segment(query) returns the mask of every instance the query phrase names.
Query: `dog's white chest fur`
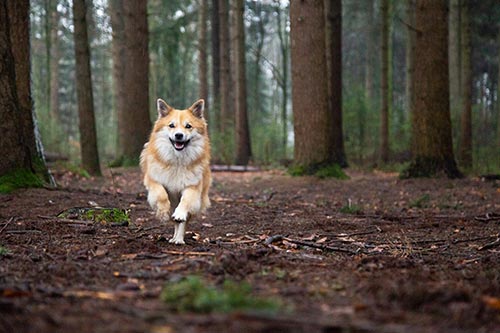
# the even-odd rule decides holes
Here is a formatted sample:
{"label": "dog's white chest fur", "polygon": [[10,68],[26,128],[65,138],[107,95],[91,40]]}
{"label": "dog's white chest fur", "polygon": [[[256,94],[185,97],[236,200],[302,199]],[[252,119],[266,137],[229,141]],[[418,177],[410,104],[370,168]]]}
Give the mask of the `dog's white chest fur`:
{"label": "dog's white chest fur", "polygon": [[202,166],[188,168],[183,165],[172,165],[166,168],[156,161],[151,161],[150,175],[154,180],[162,185],[171,193],[181,193],[185,188],[198,185],[201,182],[203,174],[203,170]]}

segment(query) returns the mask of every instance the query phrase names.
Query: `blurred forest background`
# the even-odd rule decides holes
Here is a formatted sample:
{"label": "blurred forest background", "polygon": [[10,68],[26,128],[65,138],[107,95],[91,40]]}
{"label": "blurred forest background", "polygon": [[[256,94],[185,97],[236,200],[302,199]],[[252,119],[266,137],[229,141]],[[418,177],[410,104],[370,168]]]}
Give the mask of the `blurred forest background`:
{"label": "blurred forest background", "polygon": [[[152,123],[156,118],[155,99],[162,98],[175,108],[185,108],[201,97],[207,98],[207,113],[216,163],[270,165],[284,164],[293,159],[294,141],[290,55],[290,5],[288,1],[243,1],[243,36],[238,28],[238,1],[229,1],[226,8],[219,6],[225,1],[149,0],[147,4],[147,32],[136,28],[137,32],[147,44],[149,61],[149,79],[146,85],[124,88],[148,90],[149,113]],[[346,159],[351,166],[402,165],[410,160],[411,126],[408,79],[414,0],[343,0],[342,5],[342,97],[343,131]],[[470,65],[472,164],[465,162],[462,169],[482,173],[491,173],[500,171],[500,105],[499,98],[500,24],[500,6],[496,0],[449,0],[449,49],[450,105],[453,145],[456,156],[460,156],[464,117],[463,96],[467,96],[466,69]],[[80,158],[80,142],[78,124],[78,107],[75,80],[74,25],[71,0],[31,0],[31,23],[32,96],[44,146],[49,156],[68,157],[71,162],[77,164]],[[133,8],[142,1],[87,0],[86,16],[90,49],[92,81],[98,147],[101,163],[134,164],[122,158],[124,142],[120,142],[118,128],[122,97],[136,93],[130,90],[117,90],[117,78],[133,75],[136,70],[125,62],[119,74],[113,72],[120,52],[113,49],[128,18],[121,11],[141,11]],[[239,159],[234,134],[236,123],[233,111],[238,100],[236,76],[241,46],[243,42],[246,79],[245,95],[249,137],[247,158]],[[381,114],[383,94],[387,94],[388,130],[388,158],[381,160]],[[220,38],[221,26],[227,33]],[[384,65],[384,53],[389,61]],[[384,28],[387,36],[383,44]]]}

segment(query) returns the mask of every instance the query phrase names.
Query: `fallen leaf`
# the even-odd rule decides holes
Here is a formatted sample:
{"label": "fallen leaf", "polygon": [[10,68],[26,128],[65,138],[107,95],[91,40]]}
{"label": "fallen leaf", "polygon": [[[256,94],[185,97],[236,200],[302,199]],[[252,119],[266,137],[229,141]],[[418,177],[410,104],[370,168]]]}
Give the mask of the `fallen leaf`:
{"label": "fallen leaf", "polygon": [[496,297],[487,296],[483,296],[482,299],[482,300],[488,307],[493,309],[500,310],[500,298]]}

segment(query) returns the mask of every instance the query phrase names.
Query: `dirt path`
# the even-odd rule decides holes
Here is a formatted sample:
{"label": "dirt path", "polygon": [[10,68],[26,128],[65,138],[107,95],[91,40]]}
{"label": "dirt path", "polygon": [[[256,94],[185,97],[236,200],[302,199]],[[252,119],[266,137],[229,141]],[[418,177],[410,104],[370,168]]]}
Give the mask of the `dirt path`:
{"label": "dirt path", "polygon": [[[0,196],[0,332],[203,332],[226,331],[261,332],[491,332],[500,330],[500,183],[482,181],[478,179],[450,180],[442,179],[400,180],[394,174],[349,172],[352,179],[346,181],[292,178],[280,172],[216,173],[212,193],[212,209],[188,226],[187,246],[179,247],[165,241],[174,227],[159,225],[147,205],[137,169],[115,169],[102,179],[80,179],[67,171],[56,174],[61,190],[31,189]],[[279,300],[285,306],[277,316],[259,312],[220,314],[175,313],[158,298],[165,282],[178,281],[189,275],[198,275],[214,285],[221,285],[224,280],[247,281],[252,285],[254,294]],[[90,206],[130,208],[131,225],[123,226],[57,219],[56,215],[66,208]]]}

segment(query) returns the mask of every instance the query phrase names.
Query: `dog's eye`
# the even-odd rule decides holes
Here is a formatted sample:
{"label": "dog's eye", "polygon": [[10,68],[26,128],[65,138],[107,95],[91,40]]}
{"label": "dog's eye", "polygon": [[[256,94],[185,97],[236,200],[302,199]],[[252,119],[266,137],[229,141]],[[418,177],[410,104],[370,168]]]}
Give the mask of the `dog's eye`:
{"label": "dog's eye", "polygon": [[171,128],[174,128],[176,126],[172,123],[171,122],[168,126]]}
{"label": "dog's eye", "polygon": [[185,128],[188,129],[192,128],[192,124],[191,126],[189,123],[185,125]]}

